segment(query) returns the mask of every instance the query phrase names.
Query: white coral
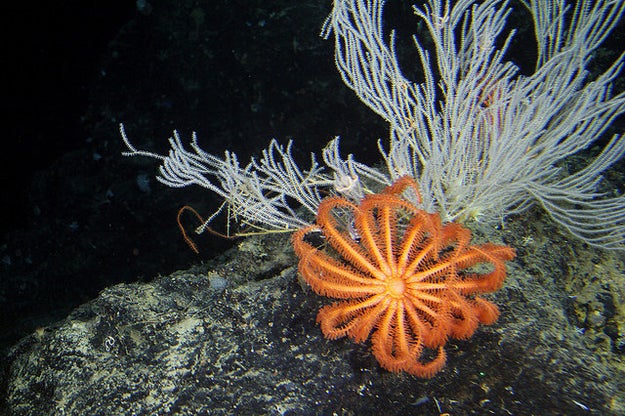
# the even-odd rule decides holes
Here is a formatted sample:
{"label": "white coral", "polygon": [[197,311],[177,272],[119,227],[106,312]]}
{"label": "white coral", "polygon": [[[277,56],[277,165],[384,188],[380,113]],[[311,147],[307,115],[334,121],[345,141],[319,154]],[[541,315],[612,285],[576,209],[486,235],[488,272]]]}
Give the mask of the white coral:
{"label": "white coral", "polygon": [[300,170],[290,157],[291,142],[284,148],[272,141],[258,162],[253,160],[243,169],[233,153],[226,152],[223,159],[203,152],[192,140],[193,153],[185,150],[176,133],[170,141],[173,149],[167,157],[135,149],[121,131],[131,155],[143,155],[162,159],[159,181],[174,187],[198,184],[219,194],[242,221],[287,230],[307,224],[289,203],[293,199],[313,214],[320,200],[320,188],[327,188],[355,200],[363,197],[363,182],[387,184],[406,174],[416,178],[421,188],[423,209],[439,212],[446,221],[479,217],[498,222],[508,215],[522,212],[536,202],[557,222],[587,243],[606,248],[625,248],[625,196],[609,197],[596,191],[602,173],[625,154],[625,140],[616,134],[597,157],[581,169],[568,170],[565,162],[600,138],[614,119],[625,111],[625,93],[611,96],[611,85],[623,64],[623,55],[602,74],[590,80],[586,67],[593,54],[615,25],[625,9],[625,2],[580,0],[572,7],[561,0],[536,0],[523,2],[534,21],[537,61],[533,73],[524,76],[504,55],[515,31],[502,35],[509,12],[508,2],[496,0],[429,1],[422,7],[413,9],[426,27],[433,49],[427,50],[416,36],[414,40],[425,78],[417,83],[404,77],[397,61],[393,32],[387,44],[382,29],[382,0],[335,0],[333,9],[324,26],[323,36],[334,35],[336,64],[343,80],[365,104],[389,123],[390,139],[379,149],[387,167],[383,173],[355,161],[352,156],[341,159],[336,138],[322,152],[326,171],[313,158],[309,170]]}

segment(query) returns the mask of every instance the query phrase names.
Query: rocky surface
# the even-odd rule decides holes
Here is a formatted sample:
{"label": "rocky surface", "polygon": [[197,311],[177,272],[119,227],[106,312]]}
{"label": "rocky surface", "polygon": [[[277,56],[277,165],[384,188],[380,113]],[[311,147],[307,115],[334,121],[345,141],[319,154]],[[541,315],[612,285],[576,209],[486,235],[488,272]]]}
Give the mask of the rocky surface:
{"label": "rocky surface", "polygon": [[[570,266],[570,255],[582,249],[573,243],[565,251],[549,240],[537,242],[524,237],[517,221],[504,231],[488,230],[492,240],[518,244],[519,257],[509,265],[509,275],[504,288],[493,296],[503,313],[495,325],[480,328],[472,339],[447,344],[448,365],[430,381],[384,371],[378,366],[367,344],[324,340],[315,322],[316,310],[328,300],[314,294],[299,282],[287,235],[248,238],[214,261],[144,283],[122,284],[105,289],[98,298],[81,306],[57,324],[39,329],[16,345],[3,363],[1,398],[10,415],[213,414],[396,414],[501,414],[532,415],[621,414],[625,409],[623,358],[599,329],[575,327],[574,317],[575,301],[558,281],[583,265]],[[595,266],[603,267],[615,258],[598,253]],[[475,230],[476,239],[482,239],[482,230]]]}

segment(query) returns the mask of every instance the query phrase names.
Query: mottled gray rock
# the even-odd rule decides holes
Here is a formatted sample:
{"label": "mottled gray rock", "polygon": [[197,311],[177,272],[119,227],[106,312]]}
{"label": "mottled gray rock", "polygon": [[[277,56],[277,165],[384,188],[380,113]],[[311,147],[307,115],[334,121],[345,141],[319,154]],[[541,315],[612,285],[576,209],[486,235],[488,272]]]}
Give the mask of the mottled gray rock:
{"label": "mottled gray rock", "polygon": [[[328,341],[323,338],[315,321],[316,310],[328,301],[312,293],[300,283],[286,236],[247,239],[221,259],[142,284],[122,284],[109,288],[56,325],[41,329],[14,346],[4,363],[0,396],[6,414],[17,415],[291,414],[341,414],[436,415],[446,412],[455,415],[484,414],[546,415],[557,414],[617,414],[623,411],[623,369],[589,347],[588,339],[570,323],[566,311],[569,299],[553,277],[564,267],[568,254],[559,252],[551,241],[539,241],[543,274],[531,274],[536,266],[526,264],[540,256],[529,252],[530,240],[522,240],[523,230],[512,227],[496,232],[495,241],[514,239],[519,247],[519,257],[511,263],[505,287],[493,297],[503,312],[496,325],[480,328],[470,340],[449,343],[447,368],[429,381],[402,374],[387,373],[378,366],[367,344],[358,345],[348,340]],[[226,287],[211,285],[209,279],[227,279]]]}

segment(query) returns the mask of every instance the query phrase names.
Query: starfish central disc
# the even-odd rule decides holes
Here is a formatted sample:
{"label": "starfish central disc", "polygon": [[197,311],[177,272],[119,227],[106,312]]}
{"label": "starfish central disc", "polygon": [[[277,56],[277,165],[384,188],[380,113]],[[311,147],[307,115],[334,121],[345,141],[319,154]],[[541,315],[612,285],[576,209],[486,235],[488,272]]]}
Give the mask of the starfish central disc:
{"label": "starfish central disc", "polygon": [[387,292],[391,297],[396,298],[402,298],[406,289],[405,280],[400,277],[394,277],[396,278],[391,278],[387,284],[386,289],[387,287]]}

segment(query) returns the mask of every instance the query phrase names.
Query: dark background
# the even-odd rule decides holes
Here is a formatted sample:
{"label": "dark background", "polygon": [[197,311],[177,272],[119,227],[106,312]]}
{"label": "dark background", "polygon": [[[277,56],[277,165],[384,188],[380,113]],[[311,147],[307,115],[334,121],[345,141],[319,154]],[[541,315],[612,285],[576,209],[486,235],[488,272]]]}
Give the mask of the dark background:
{"label": "dark background", "polygon": [[[207,235],[196,239],[201,254],[195,255],[183,241],[176,223],[177,210],[188,203],[205,216],[222,202],[201,188],[170,189],[153,180],[159,163],[146,158],[126,158],[117,125],[122,121],[135,146],[162,153],[168,150],[167,139],[176,128],[186,142],[195,129],[203,148],[220,156],[227,149],[237,151],[244,165],[252,154],[258,155],[272,137],[283,143],[295,138],[295,157],[308,163],[311,151],[318,152],[334,135],[342,135],[344,153],[357,152],[361,161],[376,160],[376,139],[387,135],[384,123],[369,112],[342,83],[333,63],[333,42],[318,37],[322,22],[331,9],[327,1],[177,1],[154,0],[137,9],[134,1],[38,1],[5,6],[1,14],[3,33],[3,105],[2,199],[4,211],[0,221],[0,349],[35,329],[64,317],[72,308],[96,296],[100,290],[115,283],[147,280],[216,256],[236,242]],[[150,192],[143,192],[137,184],[139,177],[149,178]],[[196,226],[189,216],[188,230]],[[374,138],[359,143],[359,138]]]}
{"label": "dark background", "polygon": [[89,133],[81,121],[89,103],[90,90],[102,55],[120,28],[134,18],[135,6],[131,1],[75,1],[10,2],[4,6],[1,14],[3,35],[3,95],[2,104],[4,142],[12,151],[1,151],[3,200],[5,208],[0,224],[2,232],[28,224],[29,217],[25,194],[36,170],[45,170],[63,153],[82,146]]}

